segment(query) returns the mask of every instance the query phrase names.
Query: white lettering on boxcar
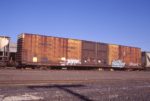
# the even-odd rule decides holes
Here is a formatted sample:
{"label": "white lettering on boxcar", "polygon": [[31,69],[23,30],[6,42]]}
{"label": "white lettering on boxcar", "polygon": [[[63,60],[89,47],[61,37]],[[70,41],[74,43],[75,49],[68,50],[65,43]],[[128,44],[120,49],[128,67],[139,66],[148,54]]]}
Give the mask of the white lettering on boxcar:
{"label": "white lettering on boxcar", "polygon": [[138,63],[130,63],[129,66],[139,66]]}
{"label": "white lettering on boxcar", "polygon": [[67,59],[63,57],[62,59],[61,57],[61,62],[59,63],[63,66],[68,65],[77,65],[81,64],[81,61],[77,59]]}
{"label": "white lettering on boxcar", "polygon": [[125,63],[121,60],[113,60],[112,65],[112,67],[116,67],[121,68],[125,67]]}
{"label": "white lettering on boxcar", "polygon": [[81,64],[81,61],[77,59],[67,59],[66,64],[67,65],[74,65]]}

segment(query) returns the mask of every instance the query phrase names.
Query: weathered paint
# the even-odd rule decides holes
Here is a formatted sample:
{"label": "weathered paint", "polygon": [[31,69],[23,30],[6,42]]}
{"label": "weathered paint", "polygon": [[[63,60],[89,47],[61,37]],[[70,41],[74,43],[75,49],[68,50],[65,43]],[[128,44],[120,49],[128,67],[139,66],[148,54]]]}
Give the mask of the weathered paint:
{"label": "weathered paint", "polygon": [[117,45],[109,44],[108,47],[108,63],[111,67],[112,66],[112,62],[118,60],[119,60],[119,46]]}

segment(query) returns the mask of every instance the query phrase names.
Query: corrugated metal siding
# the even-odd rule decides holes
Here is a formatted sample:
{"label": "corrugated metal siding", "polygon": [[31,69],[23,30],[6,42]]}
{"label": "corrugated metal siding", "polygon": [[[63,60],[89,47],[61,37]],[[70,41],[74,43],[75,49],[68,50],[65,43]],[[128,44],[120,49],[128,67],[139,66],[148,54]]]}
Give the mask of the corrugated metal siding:
{"label": "corrugated metal siding", "polygon": [[140,66],[142,64],[141,59],[142,59],[141,52],[142,52],[140,47],[139,49],[138,47],[137,56],[137,60]]}
{"label": "corrugated metal siding", "polygon": [[131,47],[131,58],[129,66],[140,66],[141,64],[141,49],[137,48]]}
{"label": "corrugated metal siding", "polygon": [[[68,57],[67,56],[67,46],[68,40],[63,38],[49,37],[37,35],[23,34],[24,38],[19,39],[18,42],[20,45],[20,47],[18,47],[18,55],[21,55],[18,58],[18,59],[21,58],[22,63],[32,64],[45,65],[60,65],[62,56],[64,58]],[[21,41],[22,39],[22,43]]]}
{"label": "corrugated metal siding", "polygon": [[97,43],[97,64],[101,66],[107,66],[108,64],[108,44],[102,43]]}
{"label": "corrugated metal siding", "polygon": [[125,64],[125,65],[129,65],[132,52],[131,51],[130,47],[124,46],[119,46],[119,59],[123,61]]}
{"label": "corrugated metal siding", "polygon": [[91,65],[95,66],[97,62],[96,55],[96,43],[94,42],[86,41],[82,41],[82,65],[93,66]]}
{"label": "corrugated metal siding", "polygon": [[68,39],[68,43],[67,56],[67,64],[70,65],[81,65],[81,53],[82,49],[81,51],[82,45],[82,41],[78,40],[70,39]]}
{"label": "corrugated metal siding", "polygon": [[[51,59],[52,63],[56,64],[60,64],[62,58],[65,58],[66,60],[67,56],[67,41],[69,40],[61,38],[51,37],[48,42],[52,43],[51,44],[51,48],[50,46],[48,50],[45,51],[48,53],[49,53],[50,61]],[[52,51],[49,51],[50,50]]]}
{"label": "corrugated metal siding", "polygon": [[110,65],[111,66],[113,61],[119,60],[119,47],[120,46],[116,45],[109,44],[108,47],[108,65]]}
{"label": "corrugated metal siding", "polygon": [[140,66],[141,64],[141,49],[133,47],[123,46],[119,46],[119,56],[120,60],[122,60],[126,65],[127,66]]}

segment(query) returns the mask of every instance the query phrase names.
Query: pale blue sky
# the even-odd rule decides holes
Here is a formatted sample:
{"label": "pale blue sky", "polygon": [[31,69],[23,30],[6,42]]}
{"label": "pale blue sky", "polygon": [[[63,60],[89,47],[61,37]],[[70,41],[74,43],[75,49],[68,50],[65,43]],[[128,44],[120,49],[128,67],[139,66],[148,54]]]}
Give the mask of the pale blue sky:
{"label": "pale blue sky", "polygon": [[0,0],[0,35],[6,35],[11,37],[13,41],[16,41],[17,35],[23,32],[34,33],[42,34],[51,36],[55,36],[71,38],[88,40],[102,42],[118,44],[133,46],[140,47],[144,50],[149,51],[150,49],[150,0]]}

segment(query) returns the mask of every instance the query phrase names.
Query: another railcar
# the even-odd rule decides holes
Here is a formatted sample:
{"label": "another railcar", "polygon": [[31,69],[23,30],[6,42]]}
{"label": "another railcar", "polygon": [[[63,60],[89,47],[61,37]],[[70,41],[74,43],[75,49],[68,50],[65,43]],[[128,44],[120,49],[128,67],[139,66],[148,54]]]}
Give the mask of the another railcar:
{"label": "another railcar", "polygon": [[150,52],[142,52],[142,67],[143,67],[148,70],[150,70]]}
{"label": "another railcar", "polygon": [[8,66],[7,65],[7,64],[9,60],[9,57],[10,53],[9,55],[9,49],[10,37],[6,36],[0,36],[0,67]]}

